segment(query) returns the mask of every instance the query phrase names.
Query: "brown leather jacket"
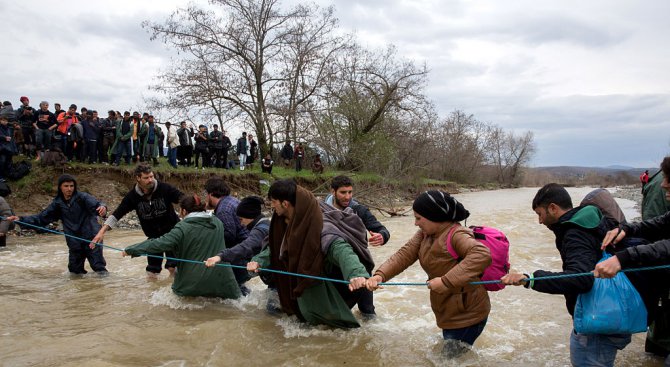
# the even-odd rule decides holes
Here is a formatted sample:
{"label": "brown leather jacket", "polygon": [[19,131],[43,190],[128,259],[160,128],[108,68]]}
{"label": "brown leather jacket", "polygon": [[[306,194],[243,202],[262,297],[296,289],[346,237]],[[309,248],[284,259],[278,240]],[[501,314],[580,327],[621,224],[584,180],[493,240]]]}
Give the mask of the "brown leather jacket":
{"label": "brown leather jacket", "polygon": [[432,236],[427,236],[420,230],[401,248],[378,269],[374,274],[381,276],[384,281],[388,281],[418,260],[430,279],[440,277],[448,289],[443,295],[430,290],[431,307],[436,317],[437,326],[443,329],[451,329],[467,327],[478,323],[487,317],[490,311],[490,301],[486,289],[481,285],[470,285],[469,282],[478,281],[483,271],[491,262],[491,258],[489,249],[474,239],[471,231],[467,228],[463,227],[453,234],[452,245],[461,258],[459,263],[446,251],[446,238],[452,225],[448,225],[438,233]]}

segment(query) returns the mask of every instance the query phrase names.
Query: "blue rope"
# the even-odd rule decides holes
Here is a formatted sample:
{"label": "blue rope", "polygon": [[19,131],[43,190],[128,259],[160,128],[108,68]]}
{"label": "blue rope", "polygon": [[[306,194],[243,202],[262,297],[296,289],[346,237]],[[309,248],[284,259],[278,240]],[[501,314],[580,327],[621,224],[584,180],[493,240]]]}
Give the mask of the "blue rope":
{"label": "blue rope", "polygon": [[[305,278],[332,282],[336,283],[349,284],[349,281],[339,279],[335,279],[317,276],[295,273],[272,269],[264,268],[259,268],[259,271],[301,277]],[[90,243],[91,240],[79,237],[62,232],[16,220],[16,223],[44,231],[56,234],[60,234],[77,240]],[[141,256],[151,257],[171,260],[181,262],[205,265],[204,261],[200,261],[163,256],[148,254],[142,254]],[[92,242],[97,246],[111,249],[117,251],[122,252],[126,250],[100,243]],[[219,263],[215,265],[218,266],[245,269],[246,271],[246,266],[236,265],[225,263]],[[380,285],[421,285],[425,286],[427,283],[380,283]],[[0,216],[1,220],[6,217]]]}
{"label": "blue rope", "polygon": [[[303,274],[295,273],[272,269],[264,268],[259,268],[259,271],[306,278],[344,284],[349,284],[349,281]],[[531,281],[557,279],[585,276],[594,276],[592,272],[563,274],[539,277],[531,277],[526,280]],[[15,222],[20,224],[56,234],[60,234],[75,239],[86,242],[92,242],[86,239],[47,228],[16,220]],[[426,286],[428,282],[382,282],[378,285],[387,286]],[[625,269],[620,272],[631,272],[655,270],[666,269],[670,268],[670,264],[666,265],[653,266]],[[160,258],[181,262],[199,264],[204,265],[204,261],[200,261],[147,254],[140,255],[141,256]],[[490,280],[486,281],[478,281],[470,282],[471,285],[500,284],[502,280]],[[236,265],[225,263],[220,263],[215,265],[217,266],[246,269],[246,266]],[[126,250],[94,242],[95,245],[121,252]],[[7,217],[0,216],[1,220]]]}

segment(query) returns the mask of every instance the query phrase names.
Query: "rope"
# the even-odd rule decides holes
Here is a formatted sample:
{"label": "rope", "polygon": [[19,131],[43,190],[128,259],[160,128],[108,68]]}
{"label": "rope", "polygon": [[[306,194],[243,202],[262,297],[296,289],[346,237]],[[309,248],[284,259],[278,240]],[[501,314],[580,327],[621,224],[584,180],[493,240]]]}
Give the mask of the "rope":
{"label": "rope", "polygon": [[[349,284],[349,281],[290,272],[265,268],[259,268],[259,271],[306,278],[344,284]],[[529,277],[526,281],[536,281],[577,277],[586,276],[595,276],[592,272],[563,274],[539,277]],[[60,234],[81,241],[90,243],[91,241],[86,239],[47,228],[16,220],[14,222],[55,234]],[[142,254],[141,256],[160,258],[181,262],[199,264],[204,265],[204,261],[200,261],[148,254]],[[387,286],[426,286],[428,282],[382,282],[378,285]],[[657,270],[670,268],[670,264],[666,265],[653,266],[625,269],[620,272],[632,272]],[[478,281],[470,282],[471,285],[500,284],[502,280],[490,280],[486,281]],[[246,266],[236,265],[225,263],[220,263],[215,266],[229,267],[232,268],[246,269]],[[97,246],[107,248],[121,252],[125,251],[124,249],[93,242]],[[6,219],[6,217],[0,216],[0,219]]]}

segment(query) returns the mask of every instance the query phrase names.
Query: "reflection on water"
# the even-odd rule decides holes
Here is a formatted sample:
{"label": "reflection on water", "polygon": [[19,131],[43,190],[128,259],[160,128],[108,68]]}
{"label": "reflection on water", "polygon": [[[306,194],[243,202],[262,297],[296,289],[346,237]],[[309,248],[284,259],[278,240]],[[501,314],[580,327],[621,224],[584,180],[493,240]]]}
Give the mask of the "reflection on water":
{"label": "reflection on water", "polygon": [[[50,235],[26,238],[11,238],[7,249],[0,250],[0,311],[0,364],[8,366],[40,365],[45,366],[87,365],[92,366],[225,366],[241,365],[288,366],[344,365],[367,366],[569,366],[568,339],[572,324],[561,296],[552,296],[517,287],[491,293],[492,310],[487,326],[472,352],[450,362],[441,358],[441,336],[429,304],[427,288],[419,287],[388,286],[374,295],[378,318],[355,330],[337,330],[302,325],[293,318],[270,316],[265,311],[267,296],[263,284],[257,279],[250,281],[251,295],[238,301],[177,297],[170,290],[171,282],[164,273],[157,281],[146,281],[144,269],[146,259],[121,258],[119,252],[104,250],[111,276],[102,279],[90,274],[80,279],[70,279],[67,273],[67,251],[63,237]],[[529,204],[537,189],[526,188],[461,194],[456,196],[472,214],[467,224],[484,224],[499,228],[507,234],[512,244],[511,259],[513,270],[528,272],[538,269],[559,270],[561,263],[551,232],[539,224]],[[393,235],[387,246],[371,249],[378,265],[415,233],[412,216],[386,219],[378,216]],[[638,334],[617,359],[617,366],[658,366],[662,360],[643,353],[644,335]],[[106,238],[109,245],[121,248],[144,239],[140,231],[112,231]],[[393,281],[421,282],[427,277],[416,263]],[[589,189],[569,189],[576,203]],[[634,216],[632,201],[620,201],[629,217]]]}

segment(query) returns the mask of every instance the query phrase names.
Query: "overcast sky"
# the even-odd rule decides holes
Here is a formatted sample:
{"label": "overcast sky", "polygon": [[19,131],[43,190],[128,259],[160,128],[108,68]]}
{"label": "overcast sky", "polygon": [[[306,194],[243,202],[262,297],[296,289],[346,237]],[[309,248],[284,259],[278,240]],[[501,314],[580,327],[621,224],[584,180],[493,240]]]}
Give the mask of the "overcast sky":
{"label": "overcast sky", "polygon": [[[391,0],[331,1],[319,0],[320,6],[335,4],[342,31],[355,31],[360,42],[370,47],[381,47],[390,43],[396,45],[400,56],[428,65],[430,71],[427,92],[443,117],[457,109],[515,132],[534,131],[537,149],[532,166],[574,165],[585,166],[624,165],[638,167],[655,167],[670,150],[670,28],[670,2],[664,0],[648,1],[591,0],[587,1],[447,1]],[[0,100],[9,100],[18,108],[20,95],[27,95],[35,107],[43,100],[62,103],[65,107],[71,103],[103,111],[110,109],[140,109],[153,76],[170,61],[170,54],[160,43],[150,41],[148,33],[140,25],[142,20],[161,20],[186,1],[20,1],[0,0],[3,17],[0,51]]]}

